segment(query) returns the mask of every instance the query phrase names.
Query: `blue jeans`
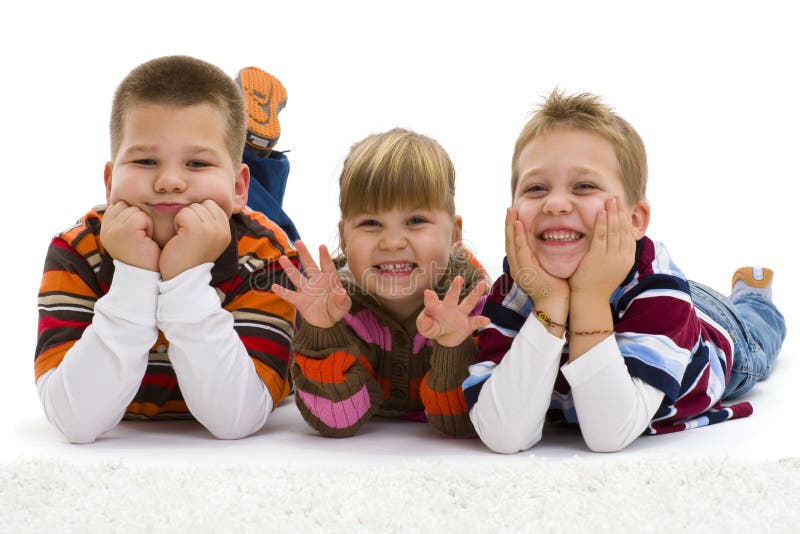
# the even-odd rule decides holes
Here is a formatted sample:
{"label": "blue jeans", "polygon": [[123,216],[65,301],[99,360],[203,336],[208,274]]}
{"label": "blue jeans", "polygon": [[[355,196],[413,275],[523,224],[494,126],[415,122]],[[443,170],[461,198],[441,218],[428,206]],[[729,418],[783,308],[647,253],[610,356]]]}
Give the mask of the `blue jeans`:
{"label": "blue jeans", "polygon": [[723,398],[738,396],[748,392],[758,382],[768,377],[780,352],[781,346],[786,335],[786,327],[784,318],[771,301],[756,293],[746,293],[738,296],[733,300],[704,285],[690,281],[691,295],[695,306],[727,330],[734,343],[733,363],[729,382],[726,387]]}
{"label": "blue jeans", "polygon": [[265,214],[267,218],[279,225],[286,233],[292,242],[301,238],[292,220],[283,210],[282,204],[289,173],[289,161],[285,154],[274,150],[267,156],[261,156],[246,147],[243,154],[243,162],[247,164],[250,169],[251,178],[248,193],[248,207]]}

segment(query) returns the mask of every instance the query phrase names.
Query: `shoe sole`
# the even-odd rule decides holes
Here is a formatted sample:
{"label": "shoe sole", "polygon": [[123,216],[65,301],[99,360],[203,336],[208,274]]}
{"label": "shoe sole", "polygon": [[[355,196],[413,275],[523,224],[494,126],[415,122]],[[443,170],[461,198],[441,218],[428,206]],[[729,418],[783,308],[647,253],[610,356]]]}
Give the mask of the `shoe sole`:
{"label": "shoe sole", "polygon": [[236,80],[243,91],[248,119],[246,144],[256,150],[263,150],[271,148],[276,144],[281,132],[278,114],[285,106],[287,101],[287,93],[285,87],[277,78],[266,72],[255,67],[250,67],[240,70]]}
{"label": "shoe sole", "polygon": [[772,281],[773,275],[773,271],[767,268],[751,267],[744,267],[736,270],[732,279],[731,287],[735,286],[736,282],[741,281],[750,287],[759,288],[766,288]]}

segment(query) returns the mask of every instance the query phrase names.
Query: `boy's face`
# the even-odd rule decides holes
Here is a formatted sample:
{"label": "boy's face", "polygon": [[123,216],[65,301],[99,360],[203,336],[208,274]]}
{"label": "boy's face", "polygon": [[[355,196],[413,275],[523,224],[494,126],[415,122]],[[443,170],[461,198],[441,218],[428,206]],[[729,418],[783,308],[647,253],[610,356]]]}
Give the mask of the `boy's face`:
{"label": "boy's face", "polygon": [[340,224],[341,247],[347,258],[349,268],[359,286],[374,297],[398,319],[403,320],[422,305],[424,289],[432,289],[445,272],[455,244],[459,243],[461,238],[461,220],[459,216],[454,217],[444,210],[395,208],[391,210],[374,213],[365,213],[345,218]]}
{"label": "boy's face", "polygon": [[520,176],[514,196],[514,206],[525,229],[529,246],[540,266],[552,276],[567,280],[576,270],[589,249],[598,214],[602,210],[607,199],[616,196],[624,207],[626,219],[630,216],[634,237],[638,240],[644,235],[649,219],[649,207],[644,200],[632,206],[628,203],[618,169],[618,163],[612,144],[599,135],[571,128],[559,128],[538,136],[523,148],[516,163]]}
{"label": "boy's face", "polygon": [[246,205],[249,180],[249,170],[246,165],[233,162],[225,143],[225,124],[221,112],[207,104],[176,106],[156,104],[138,104],[131,107],[126,114],[120,147],[114,160],[106,164],[104,175],[107,201],[111,205],[121,200],[144,211],[153,220],[153,239],[161,247],[175,235],[174,219],[178,211],[191,204],[211,200],[218,204],[228,215],[240,212]]}

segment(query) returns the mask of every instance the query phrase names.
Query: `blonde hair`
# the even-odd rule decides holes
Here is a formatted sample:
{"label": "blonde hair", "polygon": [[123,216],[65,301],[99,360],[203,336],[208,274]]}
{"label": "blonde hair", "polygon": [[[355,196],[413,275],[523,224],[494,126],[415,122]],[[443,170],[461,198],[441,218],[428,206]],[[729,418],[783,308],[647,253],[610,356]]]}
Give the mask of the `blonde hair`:
{"label": "blonde hair", "polygon": [[144,63],[133,69],[122,81],[116,91],[113,99],[110,125],[111,155],[114,160],[121,144],[126,115],[131,107],[143,104],[158,104],[182,107],[206,103],[219,110],[225,119],[225,136],[226,147],[235,163],[241,162],[246,132],[246,120],[243,94],[234,80],[216,66],[190,56],[165,56]]}
{"label": "blonde hair", "polygon": [[342,219],[361,213],[372,213],[399,207],[410,208],[443,209],[455,217],[454,197],[455,193],[455,170],[450,158],[438,142],[426,136],[404,129],[396,128],[386,132],[372,135],[353,145],[344,163],[339,182],[340,188],[339,204]]}
{"label": "blonde hair", "polygon": [[632,204],[645,199],[647,179],[647,164],[645,148],[642,139],[632,126],[601,101],[599,97],[588,93],[565,96],[561,91],[554,89],[525,125],[517,138],[512,161],[512,177],[511,181],[512,197],[515,193],[519,178],[518,159],[524,147],[537,137],[557,128],[572,128],[598,135],[610,142],[614,149],[618,164],[618,171],[625,191],[627,203]]}

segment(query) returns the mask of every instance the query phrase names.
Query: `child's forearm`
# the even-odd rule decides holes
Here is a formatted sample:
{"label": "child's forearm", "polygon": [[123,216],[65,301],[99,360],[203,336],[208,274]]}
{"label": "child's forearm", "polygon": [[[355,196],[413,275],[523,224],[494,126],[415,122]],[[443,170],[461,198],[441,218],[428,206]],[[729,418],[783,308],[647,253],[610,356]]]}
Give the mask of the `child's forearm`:
{"label": "child's forearm", "polygon": [[631,377],[614,338],[610,337],[595,346],[580,358],[562,367],[563,374],[570,384],[581,431],[587,446],[595,452],[614,452],[624,448],[644,432],[663,400],[664,393],[639,379]]}
{"label": "child's forearm", "polygon": [[204,264],[193,268],[166,282],[161,282],[158,311],[158,324],[169,341],[169,356],[185,401],[192,415],[216,437],[222,439],[237,439],[254,433],[263,426],[274,405],[273,399],[258,373],[242,341],[234,328],[233,315],[221,307],[216,291],[209,285],[211,264]]}
{"label": "child's forearm", "polygon": [[374,378],[364,355],[369,348],[358,343],[354,335],[343,322],[339,321],[330,328],[318,328],[304,322],[295,338],[295,354],[291,369],[296,391],[295,398],[299,410],[308,424],[322,435],[330,437],[346,437],[354,435],[358,430],[376,411],[383,397],[380,387]]}
{"label": "child's forearm", "polygon": [[573,292],[570,297],[569,334],[569,360],[571,363],[614,333],[614,325],[608,298],[603,295],[583,295]]}
{"label": "child's forearm", "polygon": [[481,390],[477,401],[470,411],[470,417],[476,431],[484,443],[495,452],[512,453],[528,449],[540,441],[546,412],[549,407],[565,339],[552,336],[535,316],[529,315],[501,362],[494,369]]}
{"label": "child's forearm", "polygon": [[476,361],[477,347],[471,336],[456,347],[444,347],[434,342],[431,355],[431,369],[423,378],[420,389],[420,395],[425,408],[427,418],[433,427],[448,436],[457,437],[473,436],[475,432],[471,421],[461,385],[469,374],[468,367]]}
{"label": "child's forearm", "polygon": [[149,349],[157,338],[155,315],[158,274],[115,261],[114,280],[108,293],[96,301],[91,325],[84,330],[80,338],[67,352],[58,366],[42,374],[37,381],[37,389],[47,417],[72,443],[91,443],[102,433],[111,429],[120,421],[139,388],[147,366]]}

